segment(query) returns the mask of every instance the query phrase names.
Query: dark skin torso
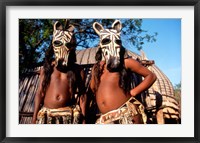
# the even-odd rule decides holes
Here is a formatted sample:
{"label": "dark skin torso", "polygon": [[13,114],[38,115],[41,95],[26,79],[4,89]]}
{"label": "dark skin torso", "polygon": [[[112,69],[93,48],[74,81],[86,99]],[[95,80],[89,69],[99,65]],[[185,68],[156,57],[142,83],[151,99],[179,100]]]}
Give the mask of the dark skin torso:
{"label": "dark skin torso", "polygon": [[[53,68],[53,73],[52,71],[50,82],[45,95],[42,92],[42,83],[44,79],[44,69],[41,70],[40,77],[40,81],[38,89],[36,94],[34,104],[35,102],[34,112],[33,116],[32,123],[36,123],[37,114],[41,107],[42,106],[52,109],[55,109],[64,107],[74,105],[76,104],[75,100],[74,93],[72,93],[72,89],[70,88],[69,79],[73,76],[69,74],[71,73],[70,72],[75,74],[76,78],[75,82],[77,86],[77,87],[74,89],[79,88],[79,92],[78,94],[80,98],[79,104],[80,104],[82,114],[85,115],[86,96],[84,92],[84,73],[82,69],[76,65],[73,65],[73,70],[62,68],[62,70],[56,67]],[[72,85],[73,87],[76,85]],[[84,120],[83,123],[85,122]]]}
{"label": "dark skin torso", "polygon": [[129,95],[125,95],[122,88],[119,87],[119,73],[111,73],[106,69],[104,69],[103,73],[100,79],[100,84],[96,94],[96,99],[99,109],[103,114],[115,109],[116,109],[125,103],[131,96]]}
{"label": "dark skin torso", "polygon": [[48,88],[46,92],[46,94],[44,98],[44,106],[48,108],[57,108],[64,107],[71,102],[72,96],[69,89],[69,85],[67,77],[67,73],[63,73],[59,71],[54,67],[54,68],[53,72],[51,76],[51,80]]}
{"label": "dark skin torso", "polygon": [[[120,77],[119,72],[109,72],[106,68],[106,66],[103,66],[103,72],[100,79],[100,83],[98,88],[96,92],[95,91],[95,85],[94,74],[92,74],[92,78],[90,86],[93,92],[95,93],[96,97],[96,101],[99,109],[102,114],[103,112],[103,114],[116,109],[118,108],[126,102],[131,96],[135,96],[150,87],[156,79],[156,76],[150,71],[135,60],[133,59],[126,59],[125,58],[124,63],[126,69],[139,74],[140,75],[144,77],[144,80],[136,87],[130,90],[130,92],[126,94],[123,90],[119,85],[119,79]],[[105,64],[102,61],[100,65],[101,65]],[[93,70],[92,73],[94,72]]]}

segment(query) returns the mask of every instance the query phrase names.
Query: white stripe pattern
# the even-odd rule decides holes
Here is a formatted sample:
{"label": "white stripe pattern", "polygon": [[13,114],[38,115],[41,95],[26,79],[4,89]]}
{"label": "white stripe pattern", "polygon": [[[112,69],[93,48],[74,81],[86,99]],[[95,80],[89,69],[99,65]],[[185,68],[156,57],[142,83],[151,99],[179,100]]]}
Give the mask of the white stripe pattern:
{"label": "white stripe pattern", "polygon": [[52,40],[55,57],[57,65],[58,64],[58,60],[61,59],[63,59],[63,63],[61,64],[66,65],[67,65],[68,60],[69,50],[70,47],[67,47],[66,45],[68,42],[69,44],[72,38],[73,34],[73,33],[68,31],[58,30],[54,30],[53,35],[53,42]]}
{"label": "white stripe pattern", "polygon": [[[120,40],[120,32],[119,34],[116,30],[112,29],[106,29],[101,31],[100,32],[100,41],[101,39],[100,45],[102,49],[104,58],[106,56],[107,56],[106,59],[107,61],[111,56],[114,57],[118,57],[120,56],[119,52],[120,54],[120,45],[115,41]],[[104,41],[109,41],[108,43],[104,43]]]}

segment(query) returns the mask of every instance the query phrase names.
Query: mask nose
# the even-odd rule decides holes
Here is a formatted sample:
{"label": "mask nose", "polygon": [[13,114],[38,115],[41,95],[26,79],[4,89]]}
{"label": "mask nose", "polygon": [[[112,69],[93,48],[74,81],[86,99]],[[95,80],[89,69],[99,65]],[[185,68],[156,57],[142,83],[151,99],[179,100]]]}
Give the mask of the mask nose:
{"label": "mask nose", "polygon": [[60,47],[60,48],[56,55],[56,58],[59,66],[67,66],[68,64],[68,59],[70,50],[66,47],[64,46]]}
{"label": "mask nose", "polygon": [[107,68],[110,72],[114,72],[119,70],[120,66],[120,58],[118,57],[110,57],[110,58],[107,63]]}
{"label": "mask nose", "polygon": [[64,62],[64,58],[59,58],[58,61],[58,66],[63,66]]}

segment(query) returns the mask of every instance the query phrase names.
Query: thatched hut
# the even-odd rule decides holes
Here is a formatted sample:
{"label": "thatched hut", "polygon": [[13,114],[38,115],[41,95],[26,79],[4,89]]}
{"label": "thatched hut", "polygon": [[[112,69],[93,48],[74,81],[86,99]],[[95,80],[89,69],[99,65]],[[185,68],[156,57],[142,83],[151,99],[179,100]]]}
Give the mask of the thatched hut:
{"label": "thatched hut", "polygon": [[[154,61],[148,60],[142,53],[142,56],[136,54],[128,50],[128,55],[149,68],[150,70],[156,74],[157,78],[156,82],[146,91],[139,96],[139,100],[144,104],[146,110],[145,110],[148,116],[148,123],[180,123],[180,109],[178,101],[174,97],[174,92],[173,87],[170,81],[167,77],[154,63]],[[40,69],[42,67],[38,67],[33,71],[28,71],[21,76],[19,82],[19,124],[27,124],[31,123],[32,116],[33,112],[33,106],[35,94],[38,86]],[[83,66],[85,72],[87,76],[86,84],[87,88],[90,80],[90,74],[92,65],[96,62],[95,59],[95,55],[98,48],[90,48],[83,50],[76,50],[77,58],[77,63]],[[98,115],[98,110],[95,105],[94,97],[88,89],[88,94],[90,101],[88,107],[88,111],[92,114],[89,114],[90,120],[92,124]],[[133,81],[132,87],[139,84],[142,79],[139,75],[132,75]],[[95,112],[95,116],[93,116],[94,114]]]}

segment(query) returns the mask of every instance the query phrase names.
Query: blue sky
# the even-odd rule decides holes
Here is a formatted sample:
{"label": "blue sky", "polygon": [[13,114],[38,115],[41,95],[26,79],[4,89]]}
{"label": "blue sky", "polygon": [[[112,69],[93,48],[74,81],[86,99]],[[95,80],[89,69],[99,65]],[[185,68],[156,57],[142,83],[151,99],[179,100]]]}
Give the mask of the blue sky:
{"label": "blue sky", "polygon": [[[173,85],[180,83],[181,79],[181,19],[143,19],[142,28],[142,29],[147,30],[149,34],[154,34],[156,31],[158,34],[157,38],[156,36],[157,41],[153,43],[145,43],[143,47],[143,51],[147,54],[146,55],[149,60],[154,60],[157,67],[169,78]],[[141,54],[136,50],[133,51],[139,54]]]}

